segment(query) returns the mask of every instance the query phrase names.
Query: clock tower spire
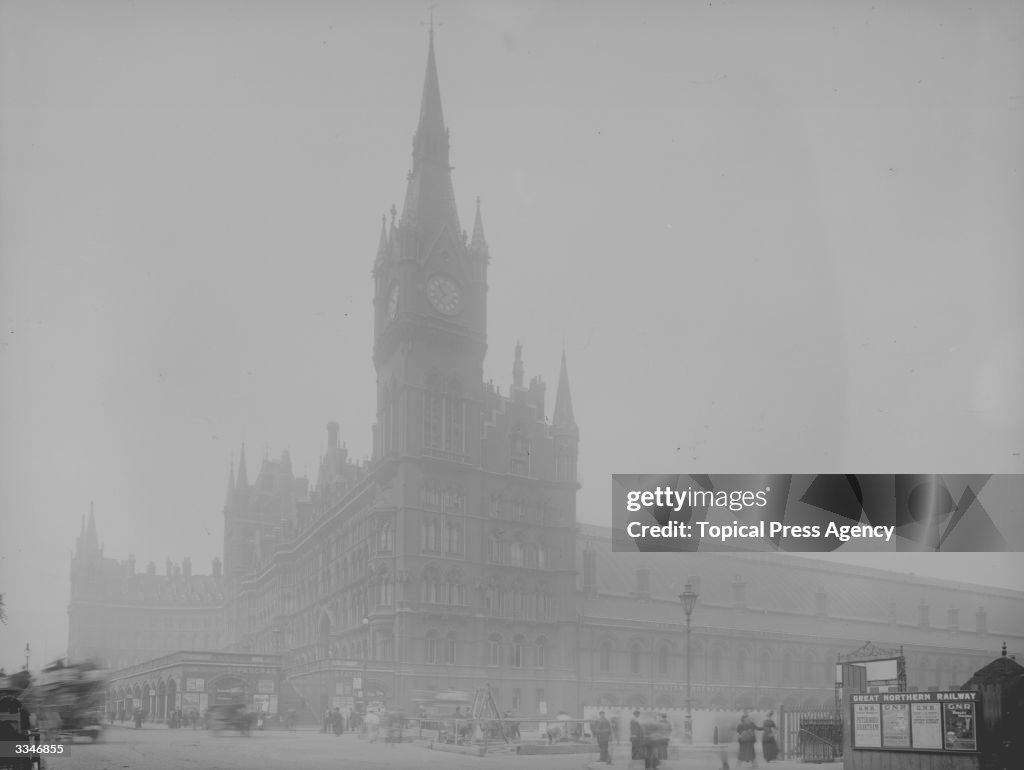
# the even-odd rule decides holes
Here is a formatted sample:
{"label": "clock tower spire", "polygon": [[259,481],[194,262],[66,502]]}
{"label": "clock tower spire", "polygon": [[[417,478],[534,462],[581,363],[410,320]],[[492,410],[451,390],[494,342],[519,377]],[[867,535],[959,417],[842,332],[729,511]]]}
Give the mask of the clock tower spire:
{"label": "clock tower spire", "polygon": [[[412,144],[412,163],[401,213],[389,231],[382,230],[373,269],[375,285],[375,338],[374,355],[378,384],[378,426],[375,432],[375,457],[417,452],[424,447],[462,458],[461,462],[475,462],[479,449],[479,424],[469,405],[479,402],[483,379],[483,362],[486,349],[486,273],[489,255],[478,210],[472,243],[461,226],[455,199],[449,155],[449,132],[444,119],[433,33],[431,29],[418,121]],[[430,411],[435,403],[423,391],[438,394],[442,417],[435,421]],[[432,425],[449,424],[434,434]]]}

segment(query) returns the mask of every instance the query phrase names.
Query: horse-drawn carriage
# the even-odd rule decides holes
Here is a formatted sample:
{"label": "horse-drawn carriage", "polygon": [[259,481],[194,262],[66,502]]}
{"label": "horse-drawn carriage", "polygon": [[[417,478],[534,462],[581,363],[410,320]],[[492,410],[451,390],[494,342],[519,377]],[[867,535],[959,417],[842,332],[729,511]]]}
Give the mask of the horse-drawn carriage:
{"label": "horse-drawn carriage", "polygon": [[39,725],[44,743],[56,743],[63,739],[73,740],[81,735],[97,742],[103,733],[105,677],[99,666],[89,660],[74,665],[59,661],[44,669],[35,690],[38,707]]}
{"label": "horse-drawn carriage", "polygon": [[208,729],[216,735],[225,730],[237,731],[244,736],[248,736],[255,720],[255,714],[249,711],[243,703],[213,705],[210,709],[208,715]]}

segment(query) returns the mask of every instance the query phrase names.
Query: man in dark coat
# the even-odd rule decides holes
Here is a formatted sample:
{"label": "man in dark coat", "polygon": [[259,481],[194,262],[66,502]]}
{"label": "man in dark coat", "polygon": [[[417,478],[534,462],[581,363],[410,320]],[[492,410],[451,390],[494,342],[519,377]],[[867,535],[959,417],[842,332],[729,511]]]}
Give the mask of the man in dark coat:
{"label": "man in dark coat", "polygon": [[599,761],[611,765],[612,761],[609,752],[609,743],[611,735],[611,724],[605,715],[605,711],[600,711],[598,719],[594,722],[593,731],[599,747],[600,753]]}
{"label": "man in dark coat", "polygon": [[640,714],[640,710],[635,710],[630,723],[631,759],[635,760],[644,758],[643,750],[644,748],[644,730],[639,720]]}

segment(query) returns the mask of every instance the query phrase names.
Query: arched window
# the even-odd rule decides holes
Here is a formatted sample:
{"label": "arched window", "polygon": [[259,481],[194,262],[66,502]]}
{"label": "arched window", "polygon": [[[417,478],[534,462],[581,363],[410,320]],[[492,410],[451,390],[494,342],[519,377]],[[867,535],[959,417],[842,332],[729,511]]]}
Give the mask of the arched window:
{"label": "arched window", "polygon": [[517,636],[513,639],[511,653],[510,664],[512,668],[523,668],[523,639],[521,636]]}
{"label": "arched window", "polygon": [[641,647],[638,642],[634,642],[631,646],[630,653],[630,674],[640,674],[640,669]]}
{"label": "arched window", "polygon": [[762,649],[760,653],[760,677],[761,681],[771,681],[772,677],[770,669],[770,657],[767,649]]}
{"label": "arched window", "polygon": [[391,606],[393,603],[393,581],[386,575],[380,584],[380,604],[384,606]]}
{"label": "arched window", "polygon": [[491,634],[488,640],[487,661],[488,666],[498,666],[500,662],[500,636],[497,634]]}
{"label": "arched window", "polygon": [[499,542],[496,536],[492,535],[488,537],[487,552],[487,560],[489,563],[496,564],[500,563],[500,551]]}
{"label": "arched window", "polygon": [[434,663],[438,662],[438,646],[437,633],[434,631],[428,631],[425,641],[425,663]]}
{"label": "arched window", "polygon": [[738,678],[743,678],[746,674],[746,650],[741,648],[737,651],[736,662],[736,673]]}
{"label": "arched window", "polygon": [[658,673],[662,676],[667,676],[669,673],[669,648],[667,644],[662,644],[658,651]]}
{"label": "arched window", "polygon": [[609,639],[606,638],[601,640],[599,647],[599,667],[602,672],[609,672],[611,669],[611,643]]}
{"label": "arched window", "polygon": [[792,655],[788,652],[784,654],[782,661],[782,668],[781,677],[784,682],[789,682],[792,678]]}
{"label": "arched window", "polygon": [[449,521],[447,525],[447,552],[450,554],[456,554],[461,555],[463,552],[463,547],[462,526],[460,522],[454,521]]}
{"label": "arched window", "polygon": [[459,397],[457,384],[452,383],[446,393],[442,394],[430,389],[432,383],[428,383],[428,390],[423,393],[423,441],[426,448],[461,454],[465,454],[465,404]]}
{"label": "arched window", "polygon": [[457,661],[457,634],[453,631],[448,633],[446,639],[445,662],[451,665],[456,665]]}
{"label": "arched window", "polygon": [[811,681],[813,676],[814,658],[813,654],[808,654],[804,659],[802,677],[803,684],[807,684]]}
{"label": "arched window", "polygon": [[523,548],[521,544],[517,542],[513,542],[510,549],[511,557],[511,563],[513,566],[522,567],[524,563],[523,554]]}
{"label": "arched window", "polygon": [[438,597],[437,582],[432,574],[428,574],[423,577],[422,583],[423,601],[426,603],[438,603]]}
{"label": "arched window", "polygon": [[537,639],[535,647],[535,653],[534,666],[538,669],[545,669],[547,666],[547,653],[546,655],[547,645],[546,638],[542,636]]}
{"label": "arched window", "polygon": [[440,393],[428,391],[423,394],[423,417],[424,421],[423,430],[423,441],[426,448],[443,449],[443,399]]}

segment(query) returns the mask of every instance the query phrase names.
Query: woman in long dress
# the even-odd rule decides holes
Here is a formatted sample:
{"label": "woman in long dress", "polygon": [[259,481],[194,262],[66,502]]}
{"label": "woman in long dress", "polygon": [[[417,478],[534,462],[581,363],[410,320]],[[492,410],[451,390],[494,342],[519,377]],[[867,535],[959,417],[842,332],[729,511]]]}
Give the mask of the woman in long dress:
{"label": "woman in long dress", "polygon": [[756,734],[755,730],[759,729],[745,712],[737,726],[739,749],[738,762],[742,763],[746,762],[751,764],[753,768],[757,766],[755,752]]}
{"label": "woman in long dress", "polygon": [[764,758],[767,763],[777,759],[779,753],[777,739],[777,726],[773,719],[773,711],[769,711],[767,716],[762,724],[763,735],[762,742],[762,749]]}

